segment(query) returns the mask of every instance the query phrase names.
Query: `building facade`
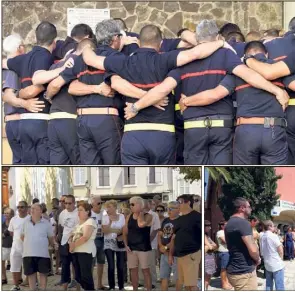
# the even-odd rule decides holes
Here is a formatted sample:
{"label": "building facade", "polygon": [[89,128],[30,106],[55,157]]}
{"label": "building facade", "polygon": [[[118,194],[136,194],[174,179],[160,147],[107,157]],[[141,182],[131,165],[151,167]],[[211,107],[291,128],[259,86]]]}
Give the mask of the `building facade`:
{"label": "building facade", "polygon": [[201,195],[201,181],[196,181],[192,183],[186,182],[177,169],[166,167],[89,167],[75,167],[72,172],[73,174],[73,189],[75,197],[83,199],[87,198],[91,195],[99,195],[104,199],[112,199],[125,200],[133,196],[139,195],[143,197],[150,198],[157,194],[162,196],[162,201],[167,202],[172,200],[176,200],[177,196],[185,193]]}

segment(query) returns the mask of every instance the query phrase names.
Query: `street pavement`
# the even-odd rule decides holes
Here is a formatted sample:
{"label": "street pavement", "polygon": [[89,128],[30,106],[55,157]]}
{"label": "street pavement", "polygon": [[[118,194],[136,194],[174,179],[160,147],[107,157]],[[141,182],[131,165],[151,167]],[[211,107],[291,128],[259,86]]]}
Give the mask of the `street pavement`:
{"label": "street pavement", "polygon": [[[289,262],[291,261],[285,261],[285,290],[291,291],[295,291],[295,261]],[[212,278],[210,285],[208,289],[209,290],[213,291],[218,290],[222,290],[221,287],[221,283],[220,278]],[[258,285],[258,290],[265,291],[265,279],[263,279],[263,273],[262,271],[258,271],[258,281],[259,287]],[[275,291],[275,286],[274,289]]]}

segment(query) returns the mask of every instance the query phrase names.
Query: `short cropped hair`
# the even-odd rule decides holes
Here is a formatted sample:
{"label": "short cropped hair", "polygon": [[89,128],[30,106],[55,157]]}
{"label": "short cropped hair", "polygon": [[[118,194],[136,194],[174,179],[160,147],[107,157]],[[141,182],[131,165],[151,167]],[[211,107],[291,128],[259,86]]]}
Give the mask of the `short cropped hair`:
{"label": "short cropped hair", "polygon": [[197,41],[211,41],[215,40],[219,32],[218,29],[216,22],[214,20],[210,20],[204,19],[206,20],[202,20],[196,27],[196,37]]}
{"label": "short cropped hair", "polygon": [[141,29],[139,36],[139,38],[141,45],[158,45],[161,43],[162,39],[162,33],[159,27],[155,25],[150,24],[145,26]]}
{"label": "short cropped hair", "polygon": [[253,41],[248,43],[247,43],[245,47],[244,52],[246,54],[248,54],[249,51],[254,49],[255,50],[258,52],[266,54],[267,52],[267,50],[264,44],[260,41]]}
{"label": "short cropped hair", "polygon": [[37,44],[40,45],[50,46],[54,41],[57,36],[57,31],[55,26],[51,23],[47,21],[43,21],[37,26],[36,30],[36,34]]}
{"label": "short cropped hair", "polygon": [[240,197],[237,197],[233,202],[234,211],[238,211],[241,206],[245,206],[248,201],[244,198]]}
{"label": "short cropped hair", "polygon": [[66,199],[72,199],[73,202],[75,202],[75,197],[73,195],[69,194],[70,195],[66,195]]}
{"label": "short cropped hair", "polygon": [[82,202],[81,200],[78,204],[78,207],[82,207],[88,214],[88,217],[91,217],[91,211],[92,207],[91,204],[90,204],[87,202],[82,200]]}
{"label": "short cropped hair", "polygon": [[93,38],[94,36],[94,34],[90,26],[82,23],[83,24],[79,24],[75,25],[71,31],[71,37],[73,38],[77,38],[78,40],[82,40],[84,38],[88,36],[88,38]]}
{"label": "short cropped hair", "polygon": [[233,23],[228,23],[224,24],[220,29],[219,32],[223,37],[227,38],[228,34],[234,32],[241,32],[241,31],[238,25],[237,25]]}

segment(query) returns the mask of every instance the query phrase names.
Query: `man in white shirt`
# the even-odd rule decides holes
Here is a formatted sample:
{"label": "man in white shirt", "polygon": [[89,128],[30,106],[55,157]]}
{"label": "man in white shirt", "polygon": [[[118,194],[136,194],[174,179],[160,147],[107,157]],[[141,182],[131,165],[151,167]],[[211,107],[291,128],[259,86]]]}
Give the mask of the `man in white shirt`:
{"label": "man in white shirt", "polygon": [[97,232],[95,240],[96,250],[97,275],[97,290],[104,290],[107,288],[102,285],[102,283],[103,271],[105,262],[104,243],[104,236],[102,232],[102,218],[103,214],[102,205],[103,204],[100,196],[92,196],[91,199],[91,203],[92,207],[91,216],[95,221],[97,225]]}
{"label": "man in white shirt", "polygon": [[284,283],[284,269],[283,256],[284,252],[283,250],[283,246],[278,237],[274,232],[275,230],[275,226],[271,220],[268,220],[263,223],[265,231],[261,237],[260,242],[260,248],[261,254],[264,259],[266,278],[266,290],[271,291],[273,290],[273,281],[275,284],[276,290],[285,290]]}
{"label": "man in white shirt", "polygon": [[[58,224],[60,225],[59,228],[62,228],[63,232],[62,231],[62,236],[60,248],[60,258],[62,263],[61,282],[63,286],[63,290],[67,290],[68,285],[71,281],[71,273],[70,268],[72,260],[72,255],[69,251],[69,246],[68,241],[71,233],[76,225],[79,224],[78,212],[75,206],[75,197],[72,195],[67,195],[65,199],[65,209],[60,213],[59,218]],[[73,281],[74,284],[74,278]]]}
{"label": "man in white shirt", "polygon": [[[152,289],[156,289],[157,280],[156,263],[157,259],[158,243],[158,232],[161,228],[161,225],[159,217],[157,213],[151,210],[151,204],[154,200],[144,200],[145,205],[144,208],[144,212],[146,212],[152,215],[152,223],[150,233],[150,237],[152,250],[150,251],[151,255],[149,258],[150,262],[150,268],[152,280]],[[139,274],[140,282],[142,285],[143,281],[143,276],[141,270],[142,269],[139,269]]]}
{"label": "man in white shirt", "polygon": [[47,276],[50,271],[51,267],[49,252],[49,247],[48,242],[52,246],[54,246],[54,236],[52,228],[50,222],[42,217],[42,206],[38,203],[34,203],[31,208],[31,218],[25,221],[21,233],[21,240],[23,240],[23,255],[24,273],[28,278],[30,288],[32,291],[36,291],[37,273],[38,271],[40,278],[40,283],[39,285],[41,290],[46,290],[47,282]]}
{"label": "man in white shirt", "polygon": [[20,201],[17,206],[18,214],[11,219],[8,229],[13,237],[13,241],[12,246],[10,257],[11,266],[10,270],[13,278],[14,286],[11,290],[14,291],[20,291],[19,285],[21,278],[22,259],[23,251],[23,243],[21,239],[21,234],[24,222],[31,217],[27,214],[28,210],[28,204],[24,201]]}

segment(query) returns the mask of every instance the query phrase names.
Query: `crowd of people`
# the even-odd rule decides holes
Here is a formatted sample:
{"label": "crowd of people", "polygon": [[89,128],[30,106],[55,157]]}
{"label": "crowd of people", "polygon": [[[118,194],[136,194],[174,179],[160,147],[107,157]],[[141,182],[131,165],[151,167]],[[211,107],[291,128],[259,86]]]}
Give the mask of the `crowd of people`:
{"label": "crowd of people", "polygon": [[179,38],[165,39],[157,25],[145,25],[138,34],[128,31],[123,19],[108,19],[97,24],[95,32],[86,24],[77,24],[65,41],[57,40],[57,28],[51,23],[44,21],[36,27],[36,44],[31,51],[25,53],[22,39],[17,35],[11,35],[4,39],[3,50],[7,56],[3,61],[3,98],[5,106],[6,134],[13,153],[13,164],[108,164],[140,165],[179,164],[252,164],[295,164],[294,114],[295,66],[295,17],[289,23],[289,31],[280,36],[279,30],[271,29],[263,33],[253,31],[244,36],[237,24],[227,23],[219,29],[214,20],[204,20],[197,24],[195,33],[184,28],[179,31]]}
{"label": "crowd of people", "polygon": [[[55,274],[60,275],[60,281],[54,285],[65,290],[72,288],[81,289],[89,291],[100,290],[124,290],[124,286],[130,281],[134,291],[140,286],[149,291],[157,288],[159,279],[162,291],[174,286],[178,290],[198,290],[198,280],[201,276],[199,269],[201,261],[201,245],[202,239],[201,226],[200,201],[197,196],[187,195],[182,195],[167,204],[162,203],[162,198],[158,194],[152,199],[144,199],[138,196],[132,197],[124,205],[115,200],[111,200],[103,202],[100,196],[93,196],[87,201],[76,201],[74,195],[65,195],[58,199],[52,199],[51,213],[49,215],[45,203],[40,204],[39,199],[34,199],[30,207],[26,201],[20,201],[17,206],[17,214],[10,208],[5,208],[2,226],[2,286],[8,283],[6,264],[10,265],[9,269],[12,274],[13,287],[12,292],[21,290],[20,285],[29,285],[30,290],[46,290],[47,284],[47,277]],[[104,266],[107,260],[107,271],[108,287],[103,286]],[[94,283],[94,269],[96,265],[97,284]],[[24,273],[26,280],[21,279]]]}
{"label": "crowd of people", "polygon": [[281,234],[280,230],[271,220],[259,221],[255,216],[251,216],[251,207],[249,202],[243,198],[237,198],[233,203],[235,208],[235,212],[228,221],[221,221],[219,224],[219,230],[216,234],[216,240],[211,239],[211,223],[206,219],[204,224],[205,240],[205,289],[208,289],[212,276],[216,276],[220,271],[221,285],[224,290],[257,290],[259,284],[257,278],[257,271],[261,269],[266,280],[265,290],[271,291],[275,289],[280,291],[285,289],[284,280],[284,260],[293,261],[294,257],[295,229],[290,227],[285,228],[285,234]]}

